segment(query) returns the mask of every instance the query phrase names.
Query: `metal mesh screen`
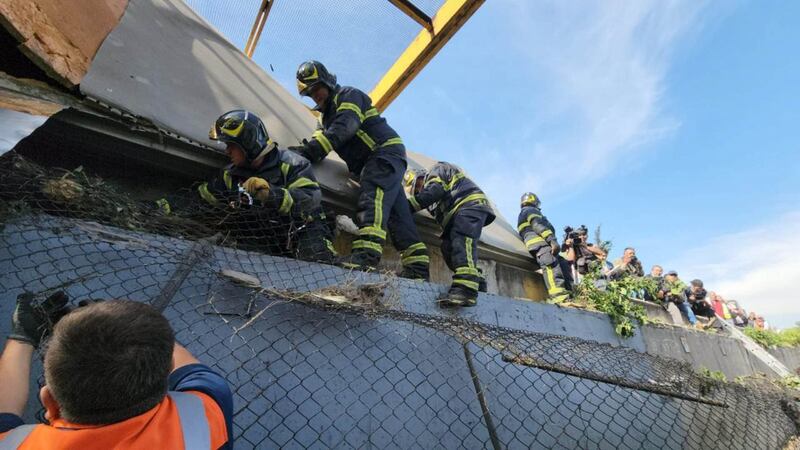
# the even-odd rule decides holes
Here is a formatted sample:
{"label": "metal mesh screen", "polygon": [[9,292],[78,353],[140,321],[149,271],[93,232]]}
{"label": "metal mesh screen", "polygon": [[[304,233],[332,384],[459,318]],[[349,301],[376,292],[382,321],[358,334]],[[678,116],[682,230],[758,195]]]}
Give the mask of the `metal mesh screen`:
{"label": "metal mesh screen", "polygon": [[[355,86],[367,92],[375,86],[382,76],[423,28],[387,1],[363,0],[329,0],[322,2],[314,0],[277,1],[271,9],[253,59],[290,92],[296,92],[295,71],[301,62],[311,59],[320,60],[337,75],[340,82],[346,85]],[[186,0],[188,4],[239,48],[243,49],[260,4],[261,0],[231,1]],[[430,17],[435,14],[444,0],[426,0],[413,2]]]}
{"label": "metal mesh screen", "polygon": [[[169,213],[117,191],[113,185],[81,171],[47,170],[12,154],[0,159],[0,296],[0,314],[9,315],[16,296],[24,291],[43,293],[64,289],[74,301],[86,298],[125,298],[149,303],[163,312],[175,329],[178,339],[202,361],[222,373],[233,387],[236,448],[634,448],[784,448],[798,432],[797,400],[768,384],[746,386],[715,381],[695,374],[687,364],[588,340],[517,330],[465,319],[457,313],[430,308],[424,313],[406,308],[409,301],[431,304],[444,287],[382,275],[350,272],[331,266],[291,258],[291,225],[227,205],[216,211],[200,208],[187,189],[183,209],[177,206]],[[236,272],[257,278],[248,285]]]}

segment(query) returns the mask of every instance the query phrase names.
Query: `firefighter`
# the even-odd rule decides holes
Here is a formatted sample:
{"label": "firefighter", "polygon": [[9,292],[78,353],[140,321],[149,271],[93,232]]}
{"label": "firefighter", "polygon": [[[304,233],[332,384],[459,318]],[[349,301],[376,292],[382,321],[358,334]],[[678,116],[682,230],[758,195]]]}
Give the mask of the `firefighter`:
{"label": "firefighter", "polygon": [[365,93],[355,88],[337,84],[336,77],[317,61],[307,61],[300,65],[296,74],[299,94],[313,99],[320,114],[318,128],[309,140],[304,140],[302,146],[289,148],[313,162],[321,160],[334,151],[344,160],[352,177],[360,183],[356,221],[359,228],[358,238],[354,240],[352,253],[338,262],[343,267],[362,270],[374,270],[381,258],[388,230],[395,248],[400,251],[403,269],[399,276],[427,280],[429,276],[429,259],[426,246],[421,241],[403,193],[402,180],[407,165],[405,148],[401,139],[372,105],[371,100]]}
{"label": "firefighter", "polygon": [[438,298],[441,307],[472,306],[477,304],[478,293],[485,283],[482,273],[477,266],[478,254],[477,244],[483,227],[488,225],[496,218],[485,195],[476,184],[466,177],[463,171],[455,165],[445,162],[437,162],[428,173],[421,169],[416,171],[410,170],[405,174],[404,182],[411,187],[411,195],[408,199],[410,209],[415,212],[427,208],[443,229],[441,249],[447,266],[454,272],[452,284],[448,292]]}
{"label": "firefighter", "polygon": [[246,110],[233,110],[222,115],[216,120],[209,134],[210,138],[227,144],[226,151],[232,163],[223,170],[221,179],[199,185],[198,192],[205,201],[213,206],[232,200],[244,199],[244,203],[254,203],[275,211],[281,216],[289,218],[295,230],[295,256],[300,259],[328,263],[335,262],[335,253],[331,239],[332,234],[326,222],[321,203],[321,191],[308,160],[290,151],[279,149],[276,143],[270,139],[264,124],[258,116]]}
{"label": "firefighter", "polygon": [[521,197],[521,210],[518,220],[518,231],[526,247],[542,269],[544,280],[548,295],[548,301],[552,303],[559,303],[565,301],[569,295],[559,259],[559,253],[560,247],[557,241],[554,228],[540,210],[540,199],[534,193],[528,192]]}

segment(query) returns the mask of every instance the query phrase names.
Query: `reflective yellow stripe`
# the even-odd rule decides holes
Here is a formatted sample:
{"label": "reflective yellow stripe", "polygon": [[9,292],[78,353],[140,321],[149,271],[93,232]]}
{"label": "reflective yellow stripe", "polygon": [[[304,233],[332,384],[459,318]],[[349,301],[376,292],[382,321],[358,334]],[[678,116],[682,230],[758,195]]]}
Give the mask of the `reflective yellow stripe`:
{"label": "reflective yellow stripe", "polygon": [[531,214],[527,217],[527,221],[528,223],[532,223],[532,220],[535,218],[540,218],[543,216],[536,214]]}
{"label": "reflective yellow stripe", "polygon": [[319,186],[318,182],[313,181],[308,178],[304,177],[300,177],[287,186],[288,190],[289,189],[301,188],[309,186]]}
{"label": "reflective yellow stripe", "polygon": [[532,238],[525,241],[525,244],[528,249],[532,249],[532,248],[535,244],[544,243],[545,241],[544,239],[539,236],[536,236]]}
{"label": "reflective yellow stripe", "polygon": [[278,211],[279,213],[284,215],[289,213],[294,202],[291,195],[287,189],[282,188],[281,190],[285,193],[280,207]]}
{"label": "reflective yellow stripe", "polygon": [[218,203],[218,201],[214,195],[208,190],[208,183],[203,183],[198,187],[198,191],[201,198],[211,205],[216,206]]}
{"label": "reflective yellow stripe", "polygon": [[547,237],[552,235],[553,233],[553,231],[551,230],[545,230],[541,235],[542,238],[547,238]]}
{"label": "reflective yellow stripe", "polygon": [[471,269],[475,267],[473,257],[473,252],[472,248],[473,244],[473,239],[469,237],[465,237],[465,244],[467,261],[468,265]]}
{"label": "reflective yellow stripe", "polygon": [[352,249],[357,249],[361,248],[370,249],[382,254],[383,249],[380,244],[369,241],[359,239],[354,241],[353,242]]}
{"label": "reflective yellow stripe", "polygon": [[332,242],[328,239],[327,238],[323,238],[324,241],[326,246],[330,252],[334,255],[338,254],[337,253],[334,247]]}
{"label": "reflective yellow stripe", "polygon": [[365,119],[365,115],[362,112],[360,107],[354,103],[348,102],[343,102],[337,107],[337,112],[341,112],[347,110],[354,112],[362,123]]}
{"label": "reflective yellow stripe", "polygon": [[478,277],[482,276],[481,275],[478,269],[471,267],[457,267],[455,273],[458,275],[470,275]]}
{"label": "reflective yellow stripe", "polygon": [[285,181],[287,179],[288,173],[290,169],[290,165],[288,163],[282,162],[280,168],[282,174],[284,178]]}
{"label": "reflective yellow stripe", "polygon": [[416,256],[410,256],[406,257],[401,260],[402,265],[406,265],[418,263],[422,263],[429,264],[430,260],[428,256],[426,255],[420,255]]}
{"label": "reflective yellow stripe", "polygon": [[548,294],[552,296],[558,294],[566,292],[565,289],[557,286],[554,277],[554,273],[552,268],[546,265],[543,269],[546,277]]}
{"label": "reflective yellow stripe", "polygon": [[527,222],[524,222],[518,225],[518,232],[520,233],[527,227],[531,225]]}
{"label": "reflective yellow stripe", "polygon": [[419,211],[421,208],[415,197],[410,197],[409,200],[414,210],[415,211]]}
{"label": "reflective yellow stripe", "polygon": [[364,227],[359,230],[359,235],[363,236],[367,235],[368,236],[373,236],[377,237],[381,239],[386,239],[387,233],[380,228],[374,227]]}
{"label": "reflective yellow stripe", "polygon": [[438,177],[433,177],[431,178],[426,180],[425,182],[425,186],[426,186],[432,183],[438,183],[442,185],[442,186],[446,186],[445,185],[442,179]]}
{"label": "reflective yellow stripe", "polygon": [[451,190],[458,181],[464,178],[464,174],[460,172],[457,172],[453,177],[449,184],[444,185],[447,190]]}
{"label": "reflective yellow stripe", "polygon": [[361,129],[357,130],[356,134],[364,143],[370,150],[374,150],[374,149],[376,145],[375,141],[365,132]]}
{"label": "reflective yellow stripe", "polygon": [[316,139],[319,142],[326,154],[333,151],[333,147],[331,143],[321,130],[317,130],[312,134],[312,138]]}
{"label": "reflective yellow stripe", "polygon": [[426,245],[422,242],[418,242],[418,243],[413,244],[408,247],[404,250],[401,252],[404,254],[409,254],[414,252],[418,250],[427,250],[427,249]]}
{"label": "reflective yellow stripe", "polygon": [[171,214],[171,207],[168,201],[164,198],[160,198],[155,202],[158,207],[164,214],[169,215]]}
{"label": "reflective yellow stripe", "polygon": [[455,279],[451,282],[454,284],[457,284],[465,286],[474,291],[476,291],[480,288],[477,282],[461,279]]}
{"label": "reflective yellow stripe", "polygon": [[394,137],[396,138],[391,138],[381,144],[380,147],[384,147],[392,145],[399,145],[403,144],[402,139],[399,137]]}
{"label": "reflective yellow stripe", "polygon": [[374,220],[373,225],[374,227],[382,230],[382,208],[383,204],[384,192],[382,188],[376,187],[375,199],[374,208]]}
{"label": "reflective yellow stripe", "polygon": [[369,118],[378,116],[379,115],[379,111],[375,108],[374,107],[367,110],[367,111],[364,115],[365,119],[369,119]]}
{"label": "reflective yellow stripe", "polygon": [[486,196],[482,193],[476,193],[468,196],[457,202],[451,210],[447,214],[444,218],[442,222],[443,228],[448,223],[454,213],[463,205],[469,202],[474,201],[486,201]]}
{"label": "reflective yellow stripe", "polygon": [[232,177],[229,171],[225,170],[224,172],[223,170],[223,179],[225,184],[228,189],[233,189],[233,182]]}

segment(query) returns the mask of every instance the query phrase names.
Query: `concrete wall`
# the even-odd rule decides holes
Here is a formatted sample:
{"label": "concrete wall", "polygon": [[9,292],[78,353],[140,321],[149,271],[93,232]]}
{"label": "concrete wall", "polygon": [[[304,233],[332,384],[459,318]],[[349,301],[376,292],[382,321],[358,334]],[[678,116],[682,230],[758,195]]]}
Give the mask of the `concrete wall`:
{"label": "concrete wall", "polygon": [[769,353],[771,354],[784,364],[791,372],[800,375],[800,347],[794,347],[786,348],[780,347],[782,348],[774,348],[768,349]]}

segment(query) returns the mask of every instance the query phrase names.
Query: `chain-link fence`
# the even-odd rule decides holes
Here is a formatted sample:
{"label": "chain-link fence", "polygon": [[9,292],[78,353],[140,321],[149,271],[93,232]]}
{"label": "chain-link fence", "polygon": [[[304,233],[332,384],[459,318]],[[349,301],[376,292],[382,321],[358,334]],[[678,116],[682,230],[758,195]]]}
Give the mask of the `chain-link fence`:
{"label": "chain-link fence", "polygon": [[[161,206],[133,199],[103,181],[80,171],[48,171],[13,154],[0,160],[0,195],[3,230],[0,236],[0,314],[8,316],[19,293],[65,290],[74,301],[87,298],[127,298],[152,304],[170,320],[181,343],[227,378],[234,393],[236,448],[485,448],[785,448],[798,433],[797,403],[790,395],[768,384],[747,386],[720,382],[695,374],[687,364],[588,340],[523,331],[465,319],[456,311],[440,311],[431,305],[444,287],[385,275],[350,272],[329,265],[292,259],[294,221],[274,218],[270,213],[227,203],[211,209],[193,201],[194,191],[186,191],[187,207],[172,201],[169,213]],[[404,307],[410,300],[431,304],[426,313]],[[477,308],[492,308],[492,302],[483,300]]]}

